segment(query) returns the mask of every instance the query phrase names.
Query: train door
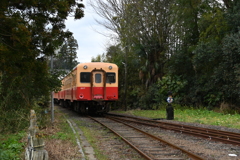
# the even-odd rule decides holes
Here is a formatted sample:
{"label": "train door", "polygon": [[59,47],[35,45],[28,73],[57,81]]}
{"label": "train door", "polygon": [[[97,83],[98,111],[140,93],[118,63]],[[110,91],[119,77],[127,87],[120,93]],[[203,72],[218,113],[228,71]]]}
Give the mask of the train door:
{"label": "train door", "polygon": [[95,100],[105,99],[105,90],[106,86],[105,79],[105,71],[101,70],[94,70],[92,73],[92,99]]}

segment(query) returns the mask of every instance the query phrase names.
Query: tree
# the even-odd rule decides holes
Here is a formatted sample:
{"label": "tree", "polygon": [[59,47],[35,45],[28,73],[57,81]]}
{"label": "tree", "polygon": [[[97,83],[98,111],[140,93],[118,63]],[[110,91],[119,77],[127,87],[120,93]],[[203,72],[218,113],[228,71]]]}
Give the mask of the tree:
{"label": "tree", "polygon": [[63,45],[60,47],[59,51],[54,58],[54,69],[60,69],[71,70],[78,64],[77,59],[77,51],[78,47],[77,40],[72,36],[68,38],[64,41]]}
{"label": "tree", "polygon": [[168,38],[170,28],[168,19],[169,7],[172,1],[160,1],[154,0],[148,1],[138,0],[124,0],[118,1],[112,0],[102,1],[98,0],[97,2],[91,3],[96,12],[107,21],[102,22],[98,22],[107,28],[113,31],[117,34],[122,46],[126,48],[126,53],[131,52],[135,52],[136,55],[139,56],[138,60],[142,62],[141,71],[144,76],[144,80],[146,85],[147,86],[155,82],[164,75],[163,69],[166,62],[166,57],[165,53],[168,51],[167,43],[169,43]]}
{"label": "tree", "polygon": [[[142,86],[147,88],[154,83],[164,75],[164,66],[167,61],[166,53],[168,52],[169,34],[170,27],[168,17],[169,12],[170,12],[169,8],[172,1],[165,1],[153,0],[149,1],[137,0],[123,0],[119,1],[111,0],[101,1],[99,0],[91,3],[96,12],[106,20],[103,22],[98,22],[118,35],[118,39],[121,44],[121,46],[124,50],[123,55],[124,58],[123,61],[125,64],[124,69],[127,74],[127,80],[126,84],[130,84],[127,86],[127,90],[136,90],[140,91],[142,89],[138,89],[142,81]],[[130,94],[135,96],[139,96],[139,93],[135,92],[131,92]],[[135,75],[133,79],[133,75]]]}
{"label": "tree", "polygon": [[14,131],[18,129],[16,126],[21,128],[25,121],[22,121],[15,116],[21,114],[24,118],[24,114],[28,113],[28,109],[33,107],[36,101],[45,96],[49,95],[49,92],[55,88],[59,87],[60,83],[57,79],[57,75],[50,74],[45,57],[53,55],[55,50],[61,46],[65,38],[69,37],[73,34],[68,31],[64,31],[65,27],[64,21],[65,21],[68,15],[72,14],[77,19],[83,18],[83,4],[79,1],[69,1],[71,0],[62,1],[52,0],[54,1],[42,0],[16,1],[12,0],[8,1],[4,0],[0,2],[0,62],[0,82],[1,86],[0,95],[0,126],[11,126],[10,130]]}
{"label": "tree", "polygon": [[[210,107],[218,106],[223,102],[231,104],[238,104],[238,96],[240,71],[239,65],[240,61],[238,56],[239,52],[239,31],[240,19],[239,15],[240,3],[238,0],[223,0],[222,2],[217,0],[170,0],[172,1],[154,0],[147,1],[141,0],[109,0],[103,1],[97,0],[93,5],[97,13],[106,20],[99,23],[116,33],[118,40],[123,51],[122,60],[126,65],[128,76],[128,91],[134,90],[127,96],[136,94],[132,92],[141,88],[138,97],[148,97],[144,99],[163,96],[167,89],[177,87],[177,84],[183,84],[176,91],[175,95],[181,95],[182,97],[178,99],[178,103],[198,106],[202,105]],[[138,72],[142,83],[141,85],[128,75],[134,75]],[[141,93],[142,88],[145,84],[147,90]],[[165,90],[160,89],[154,86],[164,86]],[[113,54],[110,58],[118,56]],[[155,90],[159,90],[160,96]],[[155,103],[153,99],[151,102]]]}
{"label": "tree", "polygon": [[102,55],[97,55],[97,57],[93,58],[95,57],[92,57],[91,62],[103,62],[103,58],[104,54]]}
{"label": "tree", "polygon": [[[177,24],[182,24],[180,28],[181,32],[179,32],[177,28],[173,28],[179,40],[180,44],[173,56],[171,57],[169,66],[171,75],[183,76],[188,81],[188,85],[186,85],[184,92],[187,93],[185,98],[190,104],[210,106],[210,107],[219,106],[221,102],[232,104],[236,104],[238,101],[238,95],[237,91],[239,88],[238,83],[239,69],[238,65],[240,61],[237,56],[238,54],[238,30],[239,21],[235,20],[239,18],[238,11],[239,7],[238,6],[239,2],[235,1],[224,1],[225,7],[218,1],[197,1],[192,0],[188,1],[177,1],[183,5],[177,5],[174,7],[181,8],[179,12],[173,11],[178,14],[182,13],[183,20],[178,18]],[[189,27],[194,26],[194,23],[183,23],[186,21],[191,9],[184,10],[182,7],[190,3],[189,2],[195,6],[194,12],[197,12],[196,22],[199,34],[195,33],[194,27],[190,28]],[[186,34],[186,28],[191,34]],[[194,37],[190,36],[194,34]]]}
{"label": "tree", "polygon": [[[188,0],[175,0],[175,2],[171,8],[171,35],[170,39],[172,43],[170,45],[171,49],[169,61],[167,67],[169,75],[174,76],[182,77],[182,81],[188,81],[187,85],[185,85],[185,89],[181,91],[185,93],[184,101],[185,99],[184,103],[199,105],[203,103],[203,98],[206,93],[203,86],[209,77],[206,75],[214,72],[210,69],[212,65],[205,65],[204,61],[208,63],[213,59],[206,59],[212,56],[212,52],[217,51],[216,45],[215,41],[210,47],[209,45],[216,32],[216,31],[220,31],[211,27],[220,26],[225,23],[217,19],[222,13],[219,7],[217,2],[210,1]],[[204,53],[200,53],[199,47],[201,46],[203,47],[201,51],[207,51]],[[207,41],[207,44],[203,44]],[[204,77],[202,73],[205,73]]]}

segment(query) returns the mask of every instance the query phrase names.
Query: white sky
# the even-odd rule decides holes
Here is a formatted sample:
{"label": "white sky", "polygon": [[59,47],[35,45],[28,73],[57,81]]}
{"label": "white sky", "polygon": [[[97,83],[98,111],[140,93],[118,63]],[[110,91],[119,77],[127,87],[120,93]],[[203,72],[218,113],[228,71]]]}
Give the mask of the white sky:
{"label": "white sky", "polygon": [[91,62],[91,58],[96,56],[100,54],[101,55],[106,52],[106,48],[108,43],[109,43],[109,38],[104,36],[99,33],[107,32],[105,28],[98,24],[95,20],[96,19],[100,20],[101,16],[100,18],[87,3],[88,0],[83,0],[83,4],[85,5],[84,13],[84,17],[79,20],[75,20],[71,17],[66,20],[66,29],[67,29],[72,32],[75,39],[77,40],[78,44],[78,48],[77,53],[78,61],[82,63],[83,62]]}

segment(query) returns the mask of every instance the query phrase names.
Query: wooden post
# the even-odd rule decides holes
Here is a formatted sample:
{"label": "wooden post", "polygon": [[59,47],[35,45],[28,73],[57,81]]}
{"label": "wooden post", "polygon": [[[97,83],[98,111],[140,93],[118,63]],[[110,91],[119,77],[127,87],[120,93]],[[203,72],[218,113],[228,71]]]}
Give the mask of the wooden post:
{"label": "wooden post", "polygon": [[28,130],[29,130],[28,141],[28,146],[26,149],[25,156],[25,160],[48,160],[48,153],[44,148],[45,144],[43,140],[43,134],[39,133],[39,129],[37,125],[37,118],[34,110],[31,110],[30,113],[30,126]]}

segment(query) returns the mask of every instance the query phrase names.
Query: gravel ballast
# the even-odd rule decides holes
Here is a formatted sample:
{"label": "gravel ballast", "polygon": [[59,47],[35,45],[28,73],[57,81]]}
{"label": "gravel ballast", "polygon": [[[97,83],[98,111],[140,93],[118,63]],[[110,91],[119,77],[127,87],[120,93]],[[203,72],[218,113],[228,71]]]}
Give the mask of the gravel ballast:
{"label": "gravel ballast", "polygon": [[[141,130],[142,129],[161,138],[174,144],[198,155],[208,160],[236,160],[240,159],[240,147],[228,144],[224,144],[220,142],[215,142],[209,139],[204,139],[191,136],[157,128],[151,127],[141,126]],[[93,148],[99,152],[105,157],[103,159],[116,160],[122,159],[125,160],[142,160],[141,156],[124,142],[108,130],[107,131],[104,127],[90,119],[73,112],[65,109],[61,111],[68,115],[68,118],[76,123],[75,129],[78,128],[84,127],[91,131],[91,136],[95,136],[92,138],[98,140],[90,143],[94,143]],[[167,121],[173,123],[179,123],[187,125],[191,125],[199,127],[202,127],[227,131],[240,133],[240,130],[236,129],[227,128],[227,127],[216,126],[206,125],[194,123],[187,123],[174,121],[164,120],[162,121]],[[101,159],[101,156],[98,158],[97,153],[94,153],[96,158],[97,159]],[[83,126],[77,126],[81,124]],[[84,146],[82,146],[82,147],[84,151]],[[85,134],[84,132],[81,134]]]}

